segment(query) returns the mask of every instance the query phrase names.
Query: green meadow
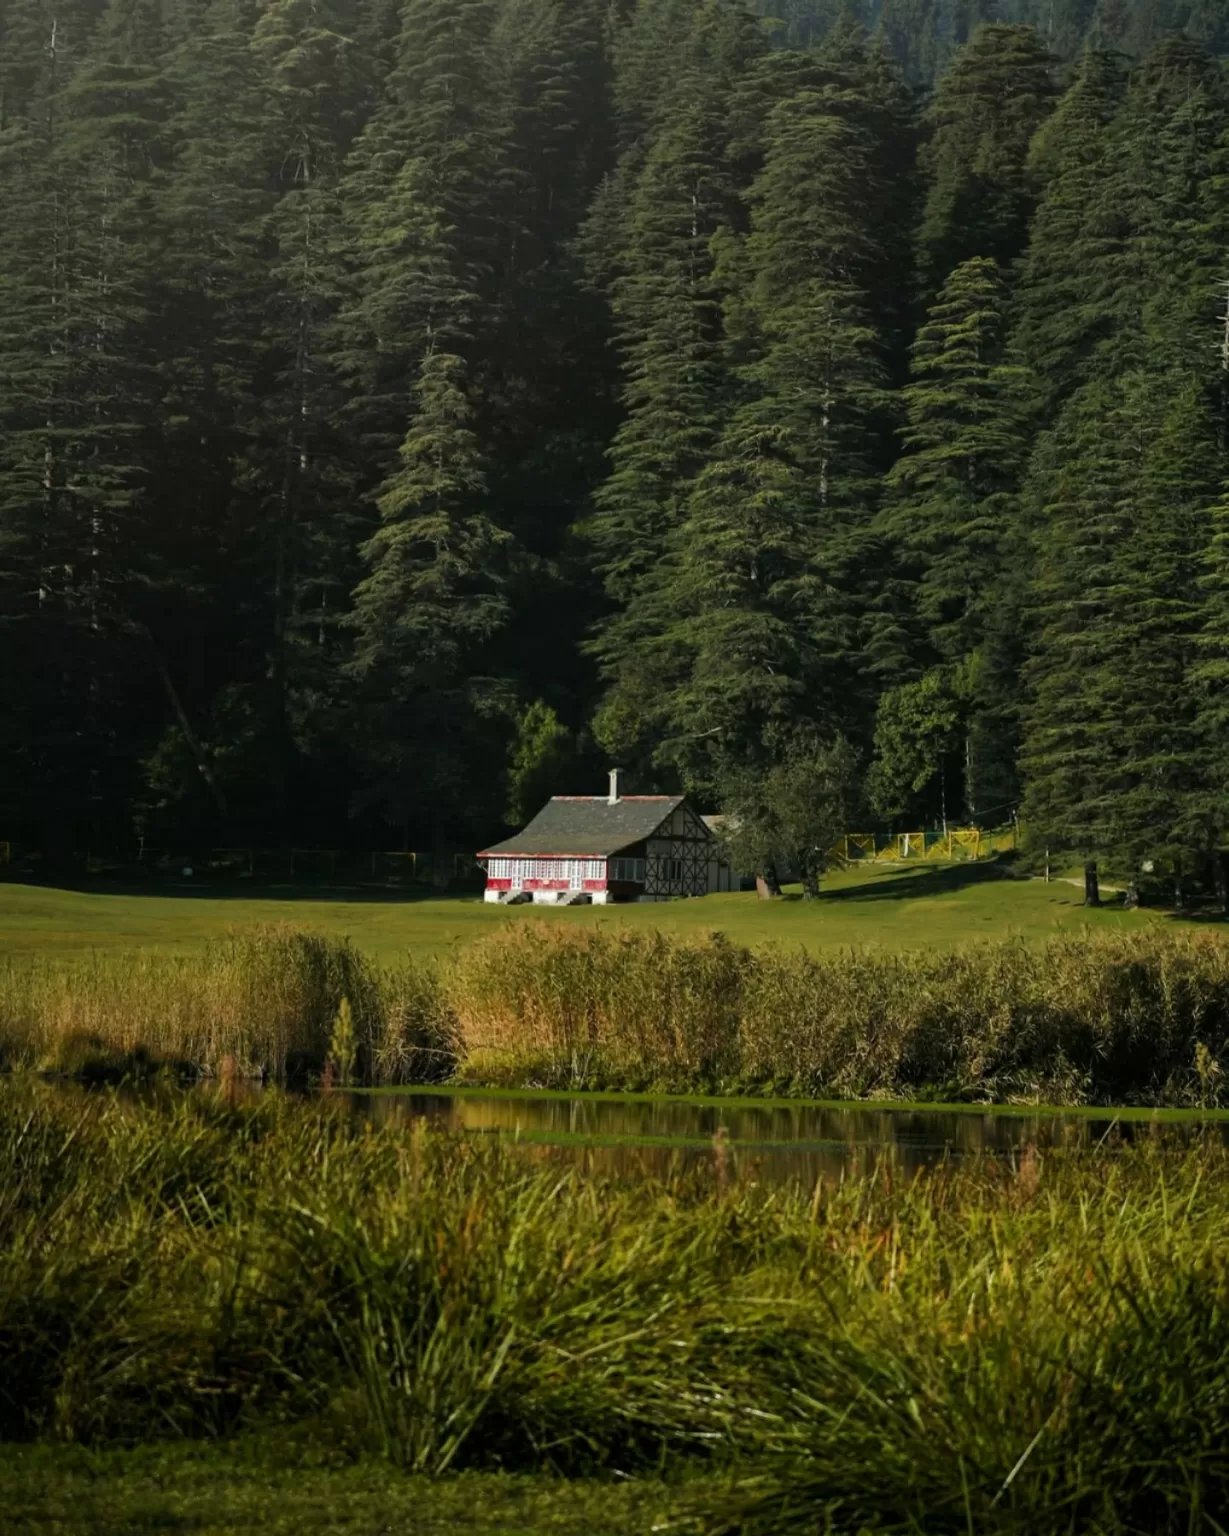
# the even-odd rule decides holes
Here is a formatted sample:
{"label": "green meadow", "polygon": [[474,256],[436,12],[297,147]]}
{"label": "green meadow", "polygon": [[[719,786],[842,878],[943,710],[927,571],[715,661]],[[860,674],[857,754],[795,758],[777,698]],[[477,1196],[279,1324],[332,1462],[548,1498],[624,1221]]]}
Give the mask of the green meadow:
{"label": "green meadow", "polygon": [[193,884],[150,890],[54,887],[0,881],[0,953],[10,957],[69,957],[110,950],[197,951],[236,928],[285,922],[335,938],[348,938],[376,963],[445,957],[457,947],[510,923],[616,927],[695,938],[719,929],[735,942],[752,945],[776,942],[809,950],[874,946],[898,951],[933,948],[948,950],[982,939],[1020,938],[1036,943],[1063,931],[1138,929],[1169,919],[1155,912],[1126,912],[1111,904],[1098,911],[1085,910],[1076,884],[1008,877],[1001,865],[989,864],[842,871],[826,878],[820,900],[806,903],[794,892],[777,902],[762,902],[752,893],[725,894],[669,903],[610,908],[506,909],[485,905],[478,897],[422,898],[359,889],[322,891],[291,887],[213,889]]}

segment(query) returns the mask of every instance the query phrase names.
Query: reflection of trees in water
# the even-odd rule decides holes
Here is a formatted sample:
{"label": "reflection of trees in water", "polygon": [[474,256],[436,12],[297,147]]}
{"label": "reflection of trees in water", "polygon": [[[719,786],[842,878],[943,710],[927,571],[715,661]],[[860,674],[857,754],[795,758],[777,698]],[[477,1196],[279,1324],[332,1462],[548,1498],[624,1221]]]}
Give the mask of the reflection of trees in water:
{"label": "reflection of trees in water", "polygon": [[[625,1101],[594,1098],[483,1097],[464,1094],[407,1094],[353,1097],[356,1110],[381,1123],[410,1123],[421,1117],[440,1127],[468,1133],[518,1137],[527,1157],[576,1164],[597,1174],[661,1179],[687,1173],[711,1177],[719,1158],[736,1176],[771,1182],[828,1180],[874,1168],[885,1162],[906,1175],[948,1158],[990,1154],[1007,1156],[1029,1145],[1041,1148],[1071,1146],[1117,1137],[1126,1140],[1184,1132],[1181,1127],[1070,1115],[963,1113],[940,1109],[797,1105],[700,1105],[668,1100]],[[724,1127],[719,1153],[713,1139]],[[647,1145],[662,1138],[679,1145]],[[553,1138],[550,1144],[535,1143],[537,1137]],[[1229,1124],[1220,1129],[1229,1139]]]}

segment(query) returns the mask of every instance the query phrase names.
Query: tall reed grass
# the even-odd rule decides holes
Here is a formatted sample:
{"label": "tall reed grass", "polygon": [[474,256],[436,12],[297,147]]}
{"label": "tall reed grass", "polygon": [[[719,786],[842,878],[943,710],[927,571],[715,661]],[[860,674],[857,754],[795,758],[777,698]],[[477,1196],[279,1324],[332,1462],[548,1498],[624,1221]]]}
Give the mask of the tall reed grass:
{"label": "tall reed grass", "polygon": [[734,946],[719,934],[695,943],[598,929],[579,934],[535,925],[509,929],[463,952],[448,985],[462,1045],[462,1074],[508,1082],[769,1091],[839,1097],[899,1097],[930,1093],[958,1099],[1039,1100],[1071,1104],[1121,1102],[1218,1104],[1229,1064],[1229,945],[1215,938],[1161,927],[1129,934],[1055,938],[1034,948],[1016,942],[977,944],[957,953],[868,951],[825,954]]}
{"label": "tall reed grass", "polygon": [[83,1075],[117,1076],[166,1064],[194,1073],[217,1073],[225,1061],[233,1073],[283,1078],[321,1071],[329,1055],[340,1009],[348,1009],[356,1071],[367,1081],[427,1080],[446,1074],[453,1058],[449,1023],[436,974],[408,964],[392,975],[375,970],[353,945],[283,926],[240,931],[190,957],[147,954],[95,955],[83,963],[11,962],[0,969],[0,1066],[34,1067]]}
{"label": "tall reed grass", "polygon": [[281,1077],[321,1073],[332,1056],[331,1078],[371,1084],[460,1078],[509,1085],[648,1088],[842,1097],[937,1097],[978,1100],[1219,1105],[1225,1097],[1229,1055],[1229,943],[1175,928],[1056,938],[1045,944],[989,943],[950,953],[845,952],[824,955],[736,946],[718,933],[697,942],[610,928],[580,932],[533,923],[510,927],[458,952],[448,964],[375,970],[352,945],[284,928],[238,934],[193,958],[100,956],[78,967],[12,964],[0,970],[0,1063],[115,1076],[165,1062],[199,1072],[263,1073]]}
{"label": "tall reed grass", "polygon": [[0,1094],[0,1438],[112,1442],[230,1434],[296,1421],[335,1444],[429,1473],[470,1466],[629,1476],[707,1466],[694,1515],[708,1531],[1215,1532],[1229,1505],[1229,1156],[1219,1140],[1026,1155],[1018,1164],[951,1165],[902,1183],[887,1169],[834,1186],[766,1193],[750,1184],[600,1182],[530,1164],[509,1149],[356,1124],[336,1107],[274,1102],[235,1109],[220,1094],[154,1107],[9,1080]]}

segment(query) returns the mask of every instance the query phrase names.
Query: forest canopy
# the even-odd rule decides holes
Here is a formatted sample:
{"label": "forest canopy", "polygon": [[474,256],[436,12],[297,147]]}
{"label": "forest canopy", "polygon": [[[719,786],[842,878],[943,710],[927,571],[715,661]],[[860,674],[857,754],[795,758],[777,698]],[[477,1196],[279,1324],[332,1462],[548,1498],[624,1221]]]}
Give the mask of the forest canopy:
{"label": "forest canopy", "polygon": [[0,0],[0,837],[56,849],[132,845],[475,846],[551,792],[595,792],[615,762],[633,791],[688,789],[707,810],[766,786],[829,782],[847,814],[879,826],[1019,818],[1037,843],[1119,864],[1206,865],[1229,821],[1229,26],[1225,0],[972,0],[758,0],[64,0]]}

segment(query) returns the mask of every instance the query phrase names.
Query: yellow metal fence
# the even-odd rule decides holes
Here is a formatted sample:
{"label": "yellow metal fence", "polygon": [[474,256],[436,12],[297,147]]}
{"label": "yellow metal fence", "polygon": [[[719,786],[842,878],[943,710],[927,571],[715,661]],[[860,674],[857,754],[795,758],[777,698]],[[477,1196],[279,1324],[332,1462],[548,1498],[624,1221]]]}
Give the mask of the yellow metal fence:
{"label": "yellow metal fence", "polygon": [[1010,828],[991,832],[973,828],[951,828],[946,831],[920,830],[890,834],[850,832],[830,848],[829,857],[838,862],[851,865],[862,863],[898,863],[928,861],[970,861],[988,857],[1014,846],[1014,831]]}

